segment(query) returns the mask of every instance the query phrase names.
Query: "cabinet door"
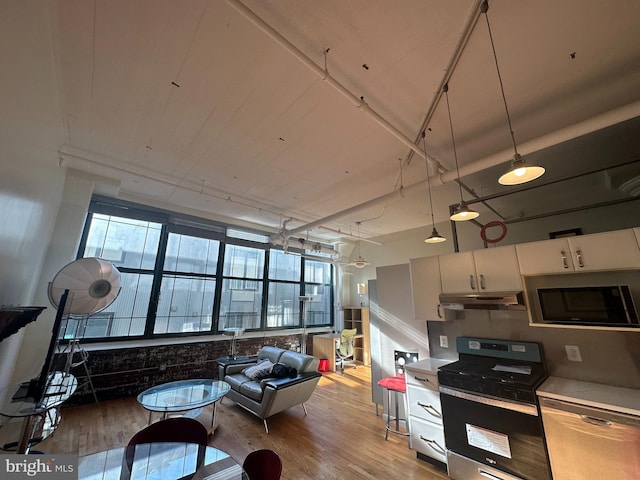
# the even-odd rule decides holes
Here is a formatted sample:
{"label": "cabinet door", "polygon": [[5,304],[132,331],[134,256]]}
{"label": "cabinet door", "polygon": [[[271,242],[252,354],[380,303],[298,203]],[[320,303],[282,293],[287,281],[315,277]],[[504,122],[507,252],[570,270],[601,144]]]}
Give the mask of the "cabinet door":
{"label": "cabinet door", "polygon": [[595,271],[629,269],[640,268],[640,249],[633,229],[615,231],[535,242],[516,245],[518,260],[522,275],[550,274],[557,273],[572,273],[578,271]]}
{"label": "cabinet door", "polygon": [[520,244],[516,246],[517,257],[521,275],[533,275],[555,273],[565,273],[574,272],[573,262],[571,253],[568,242],[566,238],[559,238],[550,240]]}
{"label": "cabinet door", "polygon": [[522,291],[522,284],[516,251],[514,246],[510,245],[508,246],[476,250],[474,252],[475,267],[477,275],[477,282],[480,291],[495,292]]}
{"label": "cabinet door", "polygon": [[410,424],[412,443],[412,447],[414,450],[444,463],[447,463],[444,433],[442,426],[414,417],[410,417]]}
{"label": "cabinet door", "polygon": [[474,265],[473,256],[473,252],[462,252],[454,254],[444,255],[439,257],[442,286],[442,293],[478,293],[478,287]]}
{"label": "cabinet door", "polygon": [[430,320],[445,320],[440,307],[439,300],[439,296],[442,290],[439,260],[437,256],[426,257],[410,260],[410,268],[412,293],[414,312],[414,319],[423,321]]}
{"label": "cabinet door", "polygon": [[575,271],[614,270],[640,268],[640,251],[633,229],[627,229],[582,236],[569,237],[568,241],[571,249]]}

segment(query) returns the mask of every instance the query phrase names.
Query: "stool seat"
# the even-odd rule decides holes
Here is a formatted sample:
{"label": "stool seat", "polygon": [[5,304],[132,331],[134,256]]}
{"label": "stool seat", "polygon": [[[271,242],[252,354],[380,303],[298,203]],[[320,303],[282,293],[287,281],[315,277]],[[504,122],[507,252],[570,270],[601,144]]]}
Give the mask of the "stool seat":
{"label": "stool seat", "polygon": [[386,377],[378,381],[378,385],[384,388],[395,391],[400,392],[406,392],[406,380],[404,374],[399,374],[394,377]]}
{"label": "stool seat", "polygon": [[[385,425],[385,440],[387,440],[389,432],[408,437],[409,448],[412,447],[411,436],[409,428],[409,423],[407,418],[408,414],[408,404],[406,396],[406,380],[404,374],[397,374],[396,376],[383,378],[376,383],[387,390],[387,415]],[[405,419],[399,418],[399,394],[403,394],[403,398],[405,407]],[[391,416],[391,392],[393,392],[395,397],[395,416]],[[400,430],[400,420],[405,421],[405,431]],[[392,419],[395,423],[395,428],[390,427]]]}

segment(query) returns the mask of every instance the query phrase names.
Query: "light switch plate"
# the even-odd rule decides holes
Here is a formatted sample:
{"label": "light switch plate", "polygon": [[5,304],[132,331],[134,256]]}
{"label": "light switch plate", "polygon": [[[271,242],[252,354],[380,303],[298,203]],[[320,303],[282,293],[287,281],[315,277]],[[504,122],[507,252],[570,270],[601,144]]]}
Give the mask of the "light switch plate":
{"label": "light switch plate", "polygon": [[439,340],[440,338],[440,347],[444,348],[448,348],[448,337],[445,335],[440,335]]}
{"label": "light switch plate", "polygon": [[583,360],[582,359],[579,347],[575,345],[565,345],[565,349],[569,361],[577,362],[581,362]]}

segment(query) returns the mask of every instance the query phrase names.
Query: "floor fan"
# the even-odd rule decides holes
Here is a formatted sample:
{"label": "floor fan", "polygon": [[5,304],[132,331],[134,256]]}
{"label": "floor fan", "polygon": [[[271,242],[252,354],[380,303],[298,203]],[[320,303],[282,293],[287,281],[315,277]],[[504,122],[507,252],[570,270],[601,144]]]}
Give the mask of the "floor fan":
{"label": "floor fan", "polygon": [[[85,318],[106,308],[115,300],[121,289],[120,273],[114,265],[106,260],[95,257],[88,257],[79,259],[66,265],[57,273],[49,284],[48,291],[49,300],[57,310],[56,318],[52,330],[52,336],[43,367],[33,391],[34,395],[41,396],[46,388],[46,382],[52,367],[55,348],[59,340],[60,330],[64,316],[79,315]],[[85,370],[95,401],[98,402],[86,364],[87,355],[80,347],[76,334],[65,352],[68,356],[65,370],[81,364],[85,364]],[[82,357],[82,362],[74,364],[72,359],[75,353],[80,353]]]}

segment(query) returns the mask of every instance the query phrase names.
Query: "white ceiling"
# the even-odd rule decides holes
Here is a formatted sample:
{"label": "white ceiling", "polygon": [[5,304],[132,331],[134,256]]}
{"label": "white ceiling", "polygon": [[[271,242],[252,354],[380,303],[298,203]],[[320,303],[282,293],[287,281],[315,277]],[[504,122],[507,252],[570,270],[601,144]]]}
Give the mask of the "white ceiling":
{"label": "white ceiling", "polygon": [[[436,222],[447,220],[449,205],[459,200],[458,185],[450,181],[456,169],[442,85],[448,80],[455,143],[463,182],[480,196],[505,190],[495,180],[506,167],[513,153],[484,14],[475,22],[480,3],[475,0],[241,0],[258,20],[242,16],[235,0],[28,0],[1,2],[2,68],[3,135],[37,152],[57,152],[49,161],[104,177],[106,186],[123,198],[178,208],[219,219],[229,218],[274,232],[291,216],[287,226],[329,243],[356,229],[366,238],[430,225],[425,183],[394,196],[390,193],[426,180],[425,161],[406,144],[417,141],[427,120],[427,153],[446,175],[432,182]],[[546,179],[558,178],[603,163],[640,159],[637,135],[640,112],[640,3],[636,0],[492,0],[488,14],[519,152],[547,167]],[[296,57],[255,24],[263,21],[300,53]],[[474,174],[480,160],[499,166]],[[598,136],[584,134],[616,124]],[[456,48],[466,43],[456,63]],[[369,201],[369,208],[352,208]],[[305,224],[320,224],[309,231]],[[386,201],[372,201],[387,194]]]}

